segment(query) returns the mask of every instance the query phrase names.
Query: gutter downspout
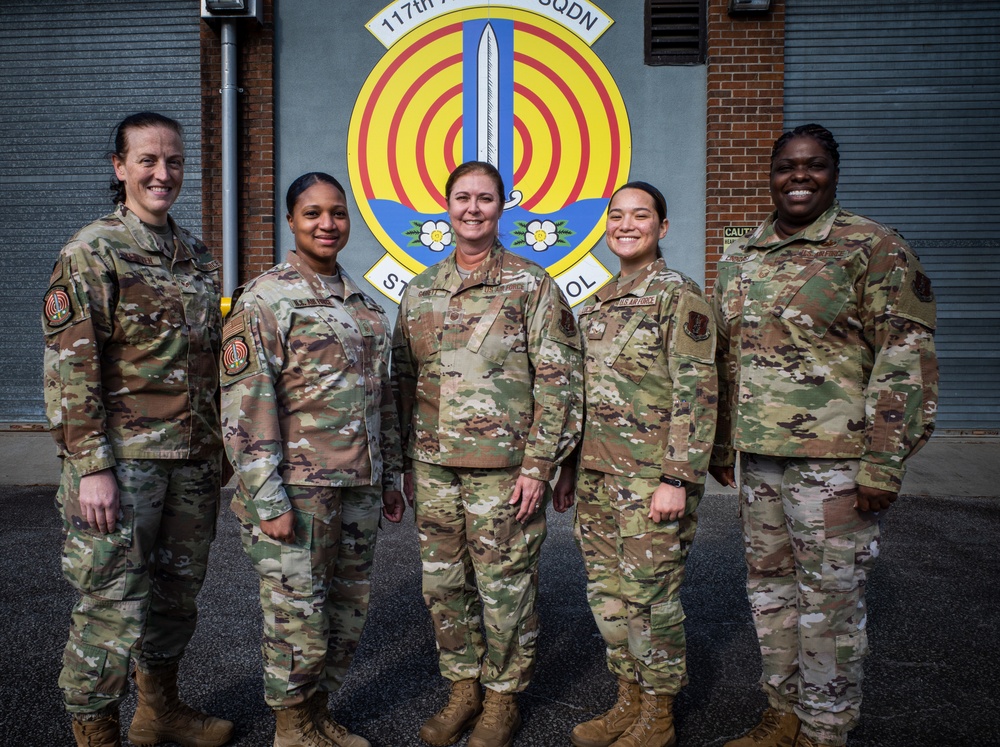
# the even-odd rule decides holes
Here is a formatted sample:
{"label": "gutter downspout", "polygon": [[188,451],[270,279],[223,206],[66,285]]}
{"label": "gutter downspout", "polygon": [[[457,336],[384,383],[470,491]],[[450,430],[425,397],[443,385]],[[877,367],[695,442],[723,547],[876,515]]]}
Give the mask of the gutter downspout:
{"label": "gutter downspout", "polygon": [[221,24],[222,96],[222,249],[223,275],[223,313],[228,314],[232,295],[237,286],[238,268],[237,124],[236,97],[239,90],[237,86],[237,60],[236,23],[232,20],[223,20]]}

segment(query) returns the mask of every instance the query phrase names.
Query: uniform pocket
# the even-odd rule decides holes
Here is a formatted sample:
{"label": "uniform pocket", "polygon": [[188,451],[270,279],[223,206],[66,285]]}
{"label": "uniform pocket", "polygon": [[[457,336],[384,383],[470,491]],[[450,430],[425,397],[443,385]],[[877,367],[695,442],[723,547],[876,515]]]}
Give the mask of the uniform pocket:
{"label": "uniform pocket", "polygon": [[125,599],[129,588],[128,580],[129,558],[132,551],[134,524],[134,514],[131,507],[123,506],[114,531],[108,534],[101,534],[89,529],[68,528],[64,543],[62,563],[64,575],[71,585],[83,593],[105,599],[119,601]]}
{"label": "uniform pocket", "polygon": [[480,355],[496,365],[502,365],[511,351],[517,346],[526,348],[525,339],[524,321],[520,303],[511,300],[505,296],[498,296],[491,304],[475,328],[467,344],[467,349]]}
{"label": "uniform pocket", "polygon": [[861,660],[869,653],[869,647],[866,629],[862,629],[849,633],[836,636],[836,660],[838,664],[845,664]]}
{"label": "uniform pocket", "polygon": [[777,298],[771,313],[816,337],[822,338],[839,316],[850,298],[851,280],[846,270],[839,263],[814,260],[808,264],[790,281],[786,284]]}
{"label": "uniform pocket", "polygon": [[635,310],[618,335],[621,342],[612,349],[605,362],[615,371],[636,384],[640,383],[651,365],[660,355],[663,345],[662,337],[656,319],[639,310]]}

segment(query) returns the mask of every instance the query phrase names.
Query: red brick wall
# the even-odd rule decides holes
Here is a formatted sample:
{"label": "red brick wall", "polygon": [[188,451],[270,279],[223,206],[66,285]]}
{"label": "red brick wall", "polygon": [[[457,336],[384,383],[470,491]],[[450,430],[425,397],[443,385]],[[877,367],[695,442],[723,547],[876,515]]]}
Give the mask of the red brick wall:
{"label": "red brick wall", "polygon": [[784,33],[784,0],[772,0],[771,9],[767,14],[746,14],[730,17],[727,13],[727,0],[708,0],[708,76],[706,266],[706,288],[711,289],[715,282],[717,262],[727,242],[722,235],[726,226],[757,225],[772,209],[767,180],[771,145],[782,132],[783,116]]}
{"label": "red brick wall", "polygon": [[[237,86],[244,90],[237,94],[238,172],[238,228],[239,276],[237,285],[248,281],[274,264],[275,241],[274,228],[274,161],[273,0],[263,0],[264,24],[244,20],[238,23],[237,43],[238,55]],[[202,21],[201,37],[202,139],[202,187],[203,193],[202,226],[203,239],[219,259],[222,251],[221,89],[221,44],[219,32]]]}

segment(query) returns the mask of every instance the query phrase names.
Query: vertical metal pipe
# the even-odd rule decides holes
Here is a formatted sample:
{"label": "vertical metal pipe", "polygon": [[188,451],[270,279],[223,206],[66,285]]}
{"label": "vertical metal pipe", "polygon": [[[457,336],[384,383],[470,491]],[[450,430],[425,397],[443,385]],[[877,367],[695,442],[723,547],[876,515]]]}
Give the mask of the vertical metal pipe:
{"label": "vertical metal pipe", "polygon": [[236,23],[231,20],[223,20],[221,24],[222,64],[222,191],[223,195],[222,220],[223,295],[228,300],[237,286],[238,270],[238,219],[237,148],[237,112],[236,108],[237,86],[237,62]]}

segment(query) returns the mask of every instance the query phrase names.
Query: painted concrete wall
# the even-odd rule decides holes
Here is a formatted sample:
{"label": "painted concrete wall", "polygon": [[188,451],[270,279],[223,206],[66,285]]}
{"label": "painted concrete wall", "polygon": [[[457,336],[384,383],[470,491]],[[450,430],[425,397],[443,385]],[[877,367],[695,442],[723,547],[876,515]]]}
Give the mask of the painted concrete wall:
{"label": "painted concrete wall", "polygon": [[[386,50],[364,25],[385,6],[381,1],[298,0],[278,4],[275,19],[277,210],[278,255],[283,258],[293,245],[285,220],[284,193],[291,181],[304,172],[317,170],[330,172],[349,188],[347,157],[348,128],[355,102],[363,83]],[[614,77],[627,109],[632,133],[632,158],[629,178],[647,180],[663,190],[669,205],[670,230],[663,244],[669,265],[704,283],[706,70],[704,66],[646,67],[643,62],[643,5],[636,0],[598,0],[597,4],[615,22],[591,47]],[[340,257],[343,265],[358,282],[384,252],[359,213],[351,194],[352,238]],[[599,238],[593,254],[613,273],[618,269],[617,261]],[[365,283],[366,288],[394,315],[391,302]]]}

